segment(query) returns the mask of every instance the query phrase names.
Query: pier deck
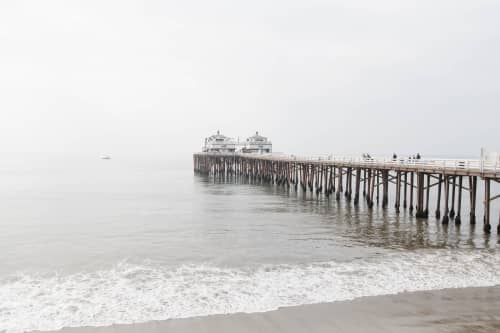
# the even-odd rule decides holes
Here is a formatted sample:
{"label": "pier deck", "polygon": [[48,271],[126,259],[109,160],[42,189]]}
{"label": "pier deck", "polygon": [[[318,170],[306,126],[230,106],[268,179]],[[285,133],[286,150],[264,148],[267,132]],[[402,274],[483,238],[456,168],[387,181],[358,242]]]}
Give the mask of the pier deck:
{"label": "pier deck", "polygon": [[[195,172],[215,176],[237,175],[267,183],[291,187],[298,191],[299,187],[304,191],[309,191],[328,196],[335,194],[338,201],[342,193],[349,202],[354,195],[353,205],[358,205],[361,193],[371,209],[376,201],[378,205],[381,190],[382,207],[387,207],[389,198],[389,183],[394,184],[394,208],[399,213],[401,206],[411,212],[415,209],[417,218],[429,218],[429,200],[432,187],[437,197],[435,216],[441,219],[441,206],[443,205],[442,223],[446,224],[453,218],[456,224],[461,224],[462,196],[464,191],[469,194],[469,220],[473,225],[476,221],[476,209],[478,178],[484,183],[484,231],[489,233],[491,229],[490,218],[490,203],[494,200],[500,198],[500,195],[491,196],[491,182],[500,182],[500,163],[469,159],[416,159],[341,157],[329,155],[308,157],[280,154],[214,153],[198,153],[193,155]],[[500,234],[500,214],[497,230]],[[468,180],[467,187],[464,183],[464,176]]]}

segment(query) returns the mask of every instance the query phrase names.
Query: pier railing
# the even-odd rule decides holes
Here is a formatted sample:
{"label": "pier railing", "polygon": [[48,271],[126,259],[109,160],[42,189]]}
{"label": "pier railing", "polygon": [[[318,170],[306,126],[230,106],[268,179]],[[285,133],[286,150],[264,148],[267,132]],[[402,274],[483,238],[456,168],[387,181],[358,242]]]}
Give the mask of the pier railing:
{"label": "pier railing", "polygon": [[[395,158],[379,157],[373,158],[349,156],[322,155],[310,156],[304,156],[288,154],[272,154],[236,153],[232,154],[220,153],[221,157],[229,155],[235,156],[248,157],[255,159],[281,161],[293,161],[299,163],[330,164],[333,163],[347,166],[372,167],[392,169],[408,169],[423,170],[446,171],[453,171],[478,174],[480,175],[487,174],[494,177],[500,177],[500,165],[499,161],[485,161],[477,159],[423,159]],[[216,156],[218,154],[211,153],[205,153],[209,155]]]}

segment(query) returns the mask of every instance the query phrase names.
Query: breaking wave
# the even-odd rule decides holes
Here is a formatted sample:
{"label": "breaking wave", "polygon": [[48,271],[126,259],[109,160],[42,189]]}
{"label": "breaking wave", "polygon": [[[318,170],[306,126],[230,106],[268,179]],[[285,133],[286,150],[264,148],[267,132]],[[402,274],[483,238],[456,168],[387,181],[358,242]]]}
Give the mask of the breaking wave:
{"label": "breaking wave", "polygon": [[266,265],[244,268],[225,268],[206,265],[184,265],[172,268],[158,263],[133,264],[126,261],[104,270],[63,275],[59,274],[41,275],[19,274],[0,280],[0,331],[14,333],[35,330],[53,330],[68,326],[102,326],[118,323],[132,323],[166,319],[241,312],[262,312],[276,309],[280,307],[351,299],[364,296],[391,294],[407,291],[494,285],[500,284],[500,254],[488,251],[431,251],[424,250],[410,253],[392,253],[346,262],[330,262],[290,265]]}

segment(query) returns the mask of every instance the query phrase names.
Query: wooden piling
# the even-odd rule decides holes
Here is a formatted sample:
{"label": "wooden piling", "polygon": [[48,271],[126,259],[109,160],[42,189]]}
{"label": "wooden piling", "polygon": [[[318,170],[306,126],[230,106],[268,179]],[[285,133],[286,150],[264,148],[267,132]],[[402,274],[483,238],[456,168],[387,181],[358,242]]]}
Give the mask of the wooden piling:
{"label": "wooden piling", "polygon": [[364,181],[367,182],[367,192],[365,197],[367,202],[368,206],[370,206],[371,198],[370,200],[371,177],[371,169],[368,169],[367,172],[367,179]]}
{"label": "wooden piling", "polygon": [[355,189],[354,205],[358,205],[359,201],[360,191],[361,171],[361,168],[358,167],[356,170]]}
{"label": "wooden piling", "polygon": [[462,194],[462,189],[463,181],[462,176],[458,176],[459,181],[458,194],[457,210],[455,219],[455,223],[456,225],[460,225],[461,223],[461,212]]}
{"label": "wooden piling", "polygon": [[367,168],[363,169],[363,197],[367,196],[366,195],[366,187],[367,173],[367,169],[365,169]]}
{"label": "wooden piling", "polygon": [[436,209],[435,213],[436,219],[439,219],[441,214],[440,213],[441,196],[442,178],[443,177],[442,174],[439,174],[438,182],[437,199]]}
{"label": "wooden piling", "polygon": [[348,180],[346,194],[347,200],[350,201],[352,196],[352,172],[353,170],[350,166],[348,169]]}
{"label": "wooden piling", "polygon": [[449,220],[449,178],[446,174],[444,177],[444,181],[445,199],[444,197],[445,205],[445,209],[444,214],[442,219],[442,223],[444,224],[448,224]]}
{"label": "wooden piling", "polygon": [[454,211],[455,205],[455,200],[456,182],[456,177],[454,176],[452,176],[452,190],[451,205],[451,209],[449,214],[451,219],[452,218],[455,216],[455,209]]}
{"label": "wooden piling", "polygon": [[484,196],[484,230],[486,233],[490,233],[491,229],[490,220],[490,179],[485,177],[484,182],[485,193]]}
{"label": "wooden piling", "polygon": [[399,213],[400,211],[399,206],[400,208],[400,198],[401,180],[401,172],[399,171],[397,171],[396,184],[396,196],[395,207],[396,213]]}
{"label": "wooden piling", "polygon": [[385,208],[387,207],[388,203],[388,197],[389,175],[388,170],[383,170],[382,173],[382,179],[383,177],[382,183],[383,187],[382,194],[382,207]]}
{"label": "wooden piling", "polygon": [[324,169],[323,173],[324,173],[323,193],[327,196],[329,195],[328,190],[328,166],[325,166]]}
{"label": "wooden piling", "polygon": [[414,215],[418,218],[425,218],[424,201],[424,193],[425,185],[424,187],[425,179],[425,174],[421,172],[417,172],[417,196],[416,215]]}
{"label": "wooden piling", "polygon": [[430,194],[431,178],[430,174],[427,174],[427,179],[426,196],[426,201],[424,213],[426,219],[429,215],[429,206]]}
{"label": "wooden piling", "polygon": [[469,188],[470,194],[470,224],[475,224],[476,220],[475,210],[476,206],[477,190],[477,177],[475,176],[469,176],[469,184],[470,190]]}
{"label": "wooden piling", "polygon": [[376,169],[372,170],[371,191],[370,194],[370,200],[371,200],[369,204],[369,208],[373,208],[374,202],[373,197],[374,199],[375,182],[376,176],[375,178]]}
{"label": "wooden piling", "polygon": [[406,209],[407,207],[407,172],[404,172],[404,193],[403,204],[403,208]]}
{"label": "wooden piling", "polygon": [[414,208],[414,204],[413,202],[414,196],[414,173],[412,170],[410,173],[410,202],[409,211],[411,214]]}
{"label": "wooden piling", "polygon": [[338,169],[338,180],[336,196],[336,200],[340,200],[340,198],[342,191],[342,169],[340,166]]}

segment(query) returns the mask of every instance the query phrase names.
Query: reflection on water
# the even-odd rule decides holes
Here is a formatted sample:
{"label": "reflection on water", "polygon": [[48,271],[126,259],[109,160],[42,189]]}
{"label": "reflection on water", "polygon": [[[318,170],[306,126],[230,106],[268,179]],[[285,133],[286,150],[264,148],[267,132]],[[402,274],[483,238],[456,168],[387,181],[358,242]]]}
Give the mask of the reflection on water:
{"label": "reflection on water", "polygon": [[[357,207],[352,202],[348,201],[342,196],[339,202],[334,196],[328,197],[308,191],[304,193],[300,188],[297,192],[294,187],[271,185],[241,177],[211,177],[197,175],[198,181],[213,195],[231,195],[230,187],[236,185],[255,192],[259,192],[279,198],[279,203],[272,201],[252,207],[257,211],[271,213],[285,213],[302,214],[305,224],[316,220],[325,228],[316,234],[299,234],[293,240],[309,241],[314,240],[331,240],[340,238],[353,245],[379,247],[389,249],[450,248],[478,249],[487,248],[495,248],[500,241],[496,233],[489,234],[483,233],[482,224],[470,224],[468,220],[469,211],[468,196],[463,195],[462,208],[462,222],[459,226],[452,222],[446,225],[432,215],[427,219],[418,219],[406,209],[401,208],[401,212],[397,214],[390,204],[387,209],[383,209],[375,203],[374,208],[370,210],[363,199]],[[429,211],[434,212],[436,207],[431,204],[436,202],[431,192]],[[478,222],[482,220],[482,209],[478,207],[476,215]],[[480,200],[478,200],[478,206],[482,205]],[[493,224],[493,230],[497,226]]]}
{"label": "reflection on water", "polygon": [[[398,215],[393,207],[394,189],[390,189],[390,204],[388,210],[376,205],[370,211],[363,201],[356,208],[342,197],[340,201],[313,193],[249,182],[240,178],[225,179],[193,175],[191,160],[172,161],[159,159],[117,158],[107,161],[79,156],[72,158],[42,157],[28,161],[24,157],[7,159],[0,168],[0,278],[19,271],[37,272],[44,271],[76,272],[108,267],[124,260],[139,262],[152,259],[170,267],[186,263],[205,263],[221,266],[238,267],[265,264],[290,264],[366,258],[393,251],[401,252],[420,249],[496,249],[498,242],[497,234],[485,235],[482,230],[481,196],[478,200],[477,223],[475,228],[468,223],[467,195],[463,196],[462,224],[458,228],[454,223],[444,226],[434,218],[419,221],[404,210]],[[498,214],[499,199],[492,208],[492,221]],[[434,211],[434,201],[432,197],[430,211]]]}

